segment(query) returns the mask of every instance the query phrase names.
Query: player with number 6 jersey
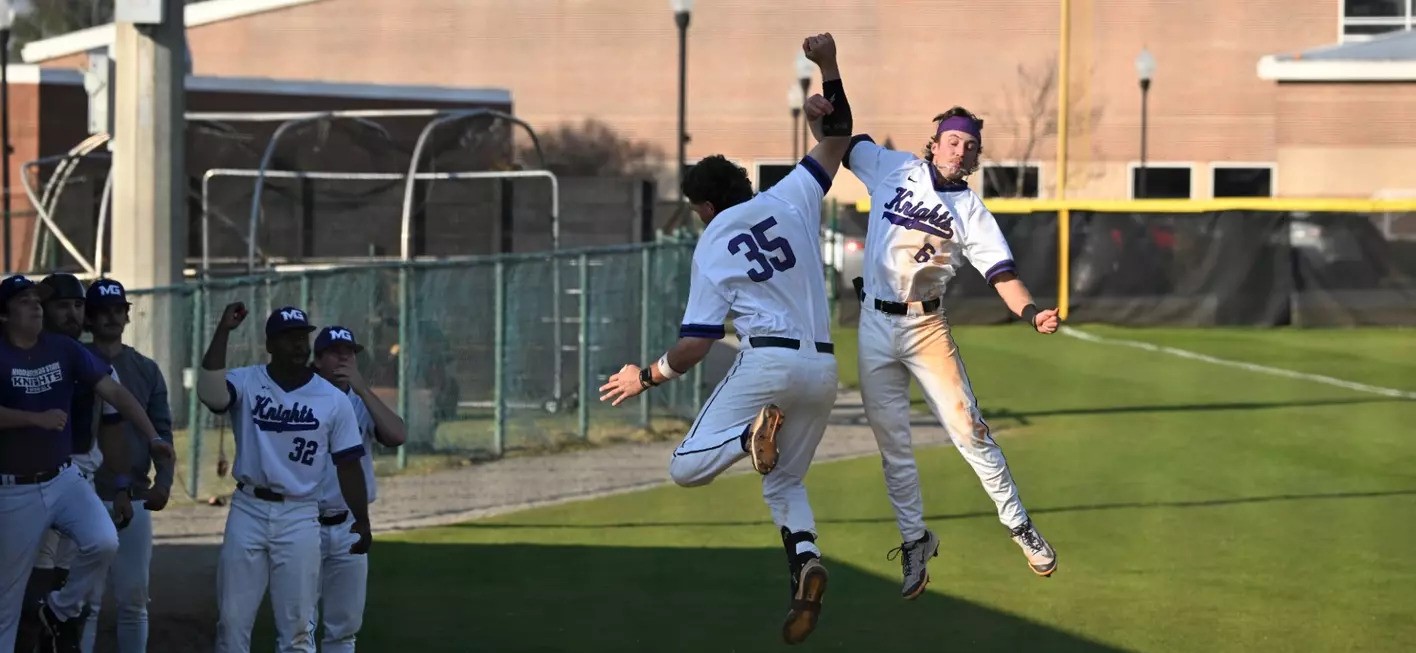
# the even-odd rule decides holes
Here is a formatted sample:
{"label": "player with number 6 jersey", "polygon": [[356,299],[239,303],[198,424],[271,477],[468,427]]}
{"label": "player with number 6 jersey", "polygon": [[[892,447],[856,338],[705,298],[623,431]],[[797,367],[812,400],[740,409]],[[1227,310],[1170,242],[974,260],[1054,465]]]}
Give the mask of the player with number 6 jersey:
{"label": "player with number 6 jersey", "polygon": [[[1017,273],[1010,249],[995,219],[964,179],[976,169],[982,148],[982,120],[959,106],[935,117],[935,129],[922,157],[877,146],[866,134],[853,137],[843,163],[871,191],[863,276],[854,280],[862,306],[858,338],[858,358],[863,404],[881,453],[885,480],[903,542],[888,555],[901,557],[904,599],[916,599],[928,583],[927,561],[938,553],[940,541],[924,523],[922,495],[910,437],[910,377],[918,381],[928,404],[997,507],[999,517],[1035,574],[1049,577],[1056,569],[1056,553],[1034,526],[1023,506],[1006,460],[982,416],[942,304],[947,285],[968,264],[990,284],[1011,311],[1039,333],[1051,334],[1059,327],[1056,309],[1039,310]],[[808,120],[821,113],[808,103]]]}
{"label": "player with number 6 jersey", "polygon": [[226,306],[204,358],[198,382],[198,398],[215,413],[229,413],[237,454],[232,474],[237,482],[219,555],[217,581],[219,616],[216,650],[220,653],[249,651],[251,630],[268,586],[277,630],[279,651],[313,652],[315,648],[308,624],[314,616],[320,584],[321,544],[318,502],[327,467],[335,465],[342,494],[354,520],[349,532],[359,535],[349,552],[366,553],[370,542],[366,484],[360,459],[365,453],[357,418],[346,394],[313,371],[309,364],[311,326],[303,310],[292,307],[277,308],[267,319],[265,330],[269,363],[225,370],[228,334],[245,320],[245,307],[238,302]]}
{"label": "player with number 6 jersey", "polygon": [[836,104],[822,141],[780,182],[754,197],[746,172],[718,154],[699,161],[684,177],[682,191],[706,227],[695,248],[688,305],[681,323],[679,340],[657,363],[625,366],[602,387],[602,400],[616,404],[682,374],[701,361],[715,341],[726,337],[724,322],[732,316],[740,350],[729,372],[709,397],[687,435],[672,455],[669,472],[675,482],[686,487],[705,485],[745,457],[763,477],[763,495],[782,540],[790,574],[790,594],[781,636],[789,645],[804,641],[816,625],[827,580],[804,480],[837,395],[837,368],[830,333],[819,233],[822,200],[838,168],[850,134],[849,111],[835,59],[835,44],[829,33],[806,38],[803,52],[822,68],[823,90]]}

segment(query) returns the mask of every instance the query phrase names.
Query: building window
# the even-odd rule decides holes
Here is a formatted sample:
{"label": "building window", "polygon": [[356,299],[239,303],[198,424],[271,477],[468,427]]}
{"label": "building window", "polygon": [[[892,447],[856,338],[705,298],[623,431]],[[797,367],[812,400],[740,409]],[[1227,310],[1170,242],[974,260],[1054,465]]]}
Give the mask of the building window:
{"label": "building window", "polygon": [[1241,166],[1229,165],[1217,166],[1213,168],[1212,184],[1214,198],[1251,197],[1273,197],[1273,167],[1269,165]]}
{"label": "building window", "polygon": [[1132,198],[1137,199],[1188,199],[1192,197],[1192,167],[1187,165],[1175,165],[1171,164],[1147,165],[1144,169],[1134,162],[1131,166],[1131,178]]}
{"label": "building window", "polygon": [[763,192],[770,188],[791,173],[795,167],[796,163],[769,164],[771,163],[756,163],[757,192]]}
{"label": "building window", "polygon": [[1341,36],[1343,41],[1356,41],[1367,40],[1376,36],[1394,31],[1409,30],[1416,26],[1416,17],[1413,17],[1413,0],[1341,0]]}
{"label": "building window", "polygon": [[1033,164],[1021,164],[999,163],[997,164],[986,164],[982,169],[983,177],[982,194],[983,198],[1002,197],[1037,199],[1039,195],[1040,166]]}

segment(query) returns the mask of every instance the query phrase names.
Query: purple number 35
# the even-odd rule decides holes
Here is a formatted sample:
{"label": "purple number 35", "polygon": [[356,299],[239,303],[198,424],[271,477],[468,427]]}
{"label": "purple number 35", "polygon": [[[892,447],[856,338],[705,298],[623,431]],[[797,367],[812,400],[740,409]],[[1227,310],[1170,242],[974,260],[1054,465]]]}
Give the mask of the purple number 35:
{"label": "purple number 35", "polygon": [[[769,217],[750,228],[751,236],[747,233],[740,233],[728,242],[728,250],[730,254],[737,254],[745,249],[744,254],[748,260],[754,263],[755,267],[748,270],[748,277],[755,282],[762,282],[771,278],[775,272],[783,272],[795,266],[796,258],[787,240],[781,237],[769,237],[768,230],[777,225],[775,217]],[[779,256],[768,257],[764,252],[778,253]]]}

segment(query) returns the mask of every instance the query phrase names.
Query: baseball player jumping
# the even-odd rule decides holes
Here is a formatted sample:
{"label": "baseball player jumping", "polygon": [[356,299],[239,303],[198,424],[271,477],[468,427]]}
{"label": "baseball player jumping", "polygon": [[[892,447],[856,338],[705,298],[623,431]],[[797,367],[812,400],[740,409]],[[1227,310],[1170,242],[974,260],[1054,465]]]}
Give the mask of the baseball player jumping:
{"label": "baseball player jumping", "polygon": [[[358,536],[342,526],[349,520],[350,510],[341,491],[338,476],[333,467],[328,467],[319,497],[322,566],[319,611],[324,624],[324,634],[320,649],[323,653],[354,653],[356,634],[361,628],[366,596],[368,557],[349,552]],[[314,347],[314,365],[319,375],[346,394],[354,412],[366,451],[372,451],[374,441],[388,447],[398,447],[406,441],[406,428],[403,420],[371,391],[358,369],[356,355],[364,349],[349,329],[338,326],[322,328],[316,337]],[[366,455],[360,459],[370,505],[375,501],[376,493],[372,456]],[[311,638],[316,624],[313,618],[310,623]]]}
{"label": "baseball player jumping", "polygon": [[[152,553],[152,512],[161,511],[168,503],[175,470],[170,461],[155,460],[146,440],[132,428],[125,428],[123,436],[128,448],[130,467],[127,471],[131,484],[127,494],[132,498],[133,516],[128,526],[118,532],[119,547],[106,579],[97,584],[97,591],[90,596],[93,608],[83,632],[82,653],[93,652],[102,593],[105,586],[112,589],[117,609],[117,653],[142,653],[147,651],[149,575]],[[138,399],[163,441],[172,444],[172,420],[165,377],[155,361],[123,343],[123,334],[130,321],[130,305],[122,284],[112,279],[100,279],[91,284],[86,292],[85,325],[94,337],[89,349],[114,368],[122,385]],[[116,476],[108,465],[97,471],[95,486],[98,496],[109,506],[118,496]],[[151,482],[148,476],[150,469],[155,473]]]}
{"label": "baseball player jumping", "polygon": [[311,653],[315,650],[308,623],[314,618],[320,579],[321,541],[318,500],[328,466],[336,465],[339,486],[353,518],[347,531],[358,537],[350,546],[350,554],[365,554],[371,543],[365,482],[359,459],[365,455],[354,410],[346,394],[315,373],[310,366],[310,334],[314,329],[303,310],[289,306],[272,311],[264,325],[269,363],[225,370],[228,336],[248,315],[241,301],[226,306],[203,359],[198,381],[198,398],[214,413],[229,413],[237,453],[232,474],[237,481],[219,554],[217,580],[219,619],[216,647],[217,653],[249,652],[251,628],[268,587],[281,651]]}
{"label": "baseball player jumping", "polygon": [[824,91],[835,107],[823,130],[826,137],[778,184],[754,197],[747,173],[718,154],[699,161],[684,177],[682,191],[706,226],[695,249],[690,292],[678,342],[655,363],[644,366],[626,365],[601,387],[602,399],[617,405],[647,389],[684,374],[705,357],[714,341],[725,337],[724,322],[731,314],[742,349],[731,369],[710,396],[687,436],[672,455],[669,473],[683,487],[704,485],[746,456],[763,479],[763,495],[781,535],[791,574],[791,600],[782,635],[787,643],[803,642],[816,626],[827,581],[804,480],[836,398],[837,368],[830,331],[819,241],[821,202],[837,171],[851,132],[850,113],[836,63],[834,39],[827,33],[805,39],[802,50],[821,67]]}
{"label": "baseball player jumping", "polygon": [[[931,409],[996,505],[1000,519],[1020,548],[1034,574],[1049,576],[1056,570],[1056,553],[1034,526],[1022,504],[1004,456],[980,412],[961,357],[941,305],[946,286],[966,261],[985,277],[1011,311],[1040,333],[1053,334],[1060,325],[1056,309],[1039,310],[1017,274],[1010,249],[994,217],[964,179],[976,170],[982,147],[982,120],[959,106],[935,117],[935,129],[921,159],[912,154],[881,148],[867,135],[854,136],[843,163],[872,193],[862,278],[855,281],[862,306],[858,338],[859,373],[865,410],[881,453],[886,484],[904,542],[890,556],[902,554],[903,597],[915,599],[928,583],[927,561],[938,554],[939,540],[925,525],[918,473],[911,445],[909,377],[917,379]],[[815,96],[805,109],[808,119],[831,113],[830,104]]]}
{"label": "baseball player jumping", "polygon": [[[24,588],[45,531],[54,526],[75,543],[77,553],[67,582],[34,605],[48,647],[62,651],[78,650],[85,601],[110,564],[119,545],[114,521],[71,461],[74,443],[69,412],[76,386],[85,385],[144,433],[158,458],[172,460],[172,448],[160,440],[138,401],[109,376],[111,369],[71,337],[44,332],[42,302],[53,290],[17,274],[0,282],[0,324],[4,337],[0,341],[0,369],[6,370],[8,382],[0,386],[0,651],[12,651],[22,609]],[[125,472],[123,442],[105,436],[100,442],[106,464],[115,468],[118,489],[126,491],[131,483]],[[130,502],[119,501],[113,506],[118,520],[125,525],[132,515]]]}

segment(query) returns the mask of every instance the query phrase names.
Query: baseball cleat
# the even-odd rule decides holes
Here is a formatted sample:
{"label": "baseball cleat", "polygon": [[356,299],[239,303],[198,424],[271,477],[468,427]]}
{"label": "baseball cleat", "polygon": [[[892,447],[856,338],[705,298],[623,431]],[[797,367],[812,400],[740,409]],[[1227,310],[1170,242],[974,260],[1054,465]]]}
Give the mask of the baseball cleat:
{"label": "baseball cleat", "polygon": [[818,557],[811,555],[802,565],[793,578],[793,593],[790,608],[783,626],[782,632],[785,643],[790,644],[801,643],[813,632],[820,614],[823,597],[827,587],[828,573]]}
{"label": "baseball cleat", "polygon": [[930,558],[937,557],[940,543],[937,537],[932,531],[926,530],[925,535],[916,541],[905,543],[889,552],[886,559],[893,560],[897,557],[901,557],[903,580],[902,597],[907,600],[913,600],[923,593],[930,580],[927,569],[927,563]]}
{"label": "baseball cleat", "polygon": [[770,404],[762,408],[749,428],[747,444],[747,448],[751,456],[753,468],[760,474],[766,475],[776,467],[778,452],[775,438],[784,420],[782,412],[776,405]]}
{"label": "baseball cleat", "polygon": [[1057,567],[1056,552],[1035,528],[1030,520],[1011,530],[1011,537],[1023,550],[1030,568],[1036,574],[1043,577],[1050,577]]}
{"label": "baseball cleat", "polygon": [[48,605],[47,601],[41,600],[38,607],[38,618],[41,634],[41,643],[40,650],[49,653],[77,653],[81,651],[80,644],[82,629],[87,612],[87,607],[81,616],[68,620],[61,620]]}

